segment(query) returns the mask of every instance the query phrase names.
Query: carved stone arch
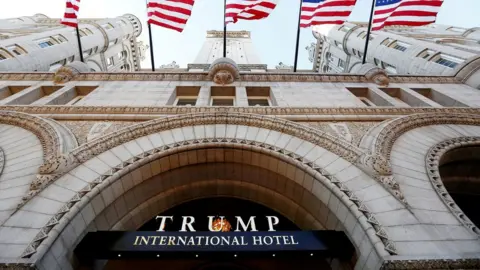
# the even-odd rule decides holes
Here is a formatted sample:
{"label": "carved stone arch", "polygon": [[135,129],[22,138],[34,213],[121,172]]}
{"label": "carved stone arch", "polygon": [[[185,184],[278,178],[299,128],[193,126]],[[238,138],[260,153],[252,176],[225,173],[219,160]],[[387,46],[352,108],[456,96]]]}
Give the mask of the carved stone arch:
{"label": "carved stone arch", "polygon": [[[355,221],[356,227],[355,243],[370,243],[372,252],[361,258],[366,260],[371,255],[378,259],[397,253],[394,244],[390,241],[386,232],[376,217],[355,193],[342,181],[343,177],[318,164],[322,162],[316,149],[321,148],[330,155],[337,152],[343,168],[350,167],[355,174],[363,173],[353,165],[358,155],[357,148],[340,140],[332,140],[333,136],[326,136],[321,132],[283,120],[247,114],[207,114],[198,115],[187,115],[152,121],[127,128],[112,136],[106,135],[74,150],[73,154],[82,164],[71,170],[58,181],[63,183],[70,178],[84,179],[88,185],[78,189],[73,197],[67,201],[41,230],[24,253],[23,257],[35,261],[41,260],[54,244],[60,241],[56,239],[69,232],[73,222],[81,222],[86,215],[85,210],[93,198],[130,173],[139,172],[146,168],[152,168],[150,163],[170,155],[200,149],[229,149],[245,151],[245,158],[254,153],[277,159],[285,164],[276,168],[292,167],[313,180],[337,199],[327,204],[339,205]],[[377,184],[371,178],[361,177],[371,185]],[[206,156],[215,159],[216,155],[203,154]],[[240,155],[238,162],[242,163],[244,156]],[[295,173],[289,175],[294,178]]]}
{"label": "carved stone arch", "polygon": [[0,111],[0,123],[3,124],[11,125],[20,127],[29,131],[36,135],[42,144],[45,163],[41,166],[40,173],[51,173],[56,172],[51,162],[57,162],[59,157],[63,154],[78,146],[77,142],[71,131],[62,125],[55,121],[50,119],[45,119],[24,113],[11,111]]}
{"label": "carved stone arch", "polygon": [[450,195],[443,183],[440,173],[440,161],[445,154],[450,151],[459,148],[471,146],[480,146],[480,137],[457,137],[459,138],[454,138],[443,141],[431,147],[425,158],[427,166],[427,174],[432,186],[439,197],[445,205],[460,222],[472,232],[480,237],[480,230],[467,216]]}
{"label": "carved stone arch", "polygon": [[392,148],[397,138],[398,138],[403,134],[413,129],[425,126],[442,124],[447,125],[451,124],[460,125],[465,125],[480,126],[480,115],[470,114],[448,113],[426,113],[424,114],[415,114],[383,122],[364,135],[360,143],[360,148],[361,148],[372,154],[372,159],[363,163],[369,163],[371,168],[375,168],[379,171],[381,175],[391,175],[391,166],[389,161]]}

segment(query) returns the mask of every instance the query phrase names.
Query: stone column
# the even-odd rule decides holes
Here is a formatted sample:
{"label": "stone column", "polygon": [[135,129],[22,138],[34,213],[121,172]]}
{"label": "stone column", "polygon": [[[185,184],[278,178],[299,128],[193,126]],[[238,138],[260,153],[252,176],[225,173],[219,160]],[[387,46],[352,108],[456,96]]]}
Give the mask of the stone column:
{"label": "stone column", "polygon": [[202,86],[200,89],[198,97],[196,104],[196,106],[209,106],[210,104],[210,87],[208,86]]}

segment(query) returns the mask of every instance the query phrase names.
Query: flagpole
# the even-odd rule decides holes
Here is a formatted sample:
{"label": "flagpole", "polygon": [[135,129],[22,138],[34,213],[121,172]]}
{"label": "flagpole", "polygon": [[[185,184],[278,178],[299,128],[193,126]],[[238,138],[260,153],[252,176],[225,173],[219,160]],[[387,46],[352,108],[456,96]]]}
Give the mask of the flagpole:
{"label": "flagpole", "polygon": [[226,38],[227,32],[226,14],[226,4],[227,0],[224,0],[224,15],[223,22],[224,26],[223,35],[223,57],[226,58],[226,54],[227,46],[226,41],[227,43],[227,36]]}
{"label": "flagpole", "polygon": [[150,45],[150,52],[151,58],[152,72],[156,71],[155,70],[154,54],[153,47],[153,42],[151,29],[151,25],[149,22],[148,24],[149,39]]}
{"label": "flagpole", "polygon": [[362,64],[364,64],[366,63],[366,59],[370,37],[372,25],[374,12],[376,3],[376,0],[372,0],[372,3],[370,16],[367,33],[365,45],[364,51]]}
{"label": "flagpole", "polygon": [[[152,72],[156,71],[155,70],[154,54],[153,47],[153,41],[151,29],[151,24],[150,24],[147,19],[148,31],[149,35],[150,51],[151,60]],[[146,0],[147,14],[148,16],[148,0]]]}
{"label": "flagpole", "polygon": [[84,62],[83,53],[83,52],[81,44],[81,40],[78,26],[78,22],[76,28],[77,40],[79,49],[80,57],[81,62]]}
{"label": "flagpole", "polygon": [[297,70],[297,64],[299,48],[300,30],[300,28],[302,9],[303,0],[300,0],[300,6],[299,10],[298,25],[297,31],[296,44],[295,56],[294,65],[294,70],[292,71],[296,72]]}

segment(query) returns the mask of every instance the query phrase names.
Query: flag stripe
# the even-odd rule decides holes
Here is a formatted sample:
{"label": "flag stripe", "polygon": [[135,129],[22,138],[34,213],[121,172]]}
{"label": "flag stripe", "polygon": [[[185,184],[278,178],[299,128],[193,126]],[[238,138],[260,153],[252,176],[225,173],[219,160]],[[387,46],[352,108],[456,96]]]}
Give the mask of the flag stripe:
{"label": "flag stripe", "polygon": [[300,27],[304,28],[309,27],[314,25],[327,24],[343,24],[347,20],[351,13],[356,3],[356,0],[304,0],[302,4],[301,11],[301,16]]}
{"label": "flag stripe", "polygon": [[279,0],[231,0],[226,4],[225,17],[225,23],[234,23],[241,19],[242,20],[258,20],[263,19],[268,17],[275,8]]}
{"label": "flag stripe", "polygon": [[399,25],[414,26],[421,26],[436,22],[436,17],[443,3],[443,0],[376,0],[376,5],[372,25],[372,31],[380,30],[385,26]]}
{"label": "flag stripe", "polygon": [[192,13],[192,11],[195,0],[149,0],[147,6],[148,23],[150,23],[162,27],[180,32],[183,31]]}
{"label": "flag stripe", "polygon": [[61,24],[72,27],[78,27],[78,16],[80,0],[67,0],[66,3],[66,7],[64,15],[64,17],[61,21]]}

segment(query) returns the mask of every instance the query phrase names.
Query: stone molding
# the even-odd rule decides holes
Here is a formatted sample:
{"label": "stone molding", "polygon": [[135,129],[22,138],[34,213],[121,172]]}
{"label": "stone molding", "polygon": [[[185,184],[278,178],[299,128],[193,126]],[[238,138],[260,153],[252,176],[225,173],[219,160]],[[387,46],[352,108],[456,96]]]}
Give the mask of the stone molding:
{"label": "stone molding", "polygon": [[[452,113],[428,113],[426,114],[416,114],[395,119],[387,123],[380,131],[372,146],[372,152],[377,153],[384,157],[385,162],[389,162],[391,150],[396,139],[408,131],[417,128],[430,125],[450,124],[469,125],[480,126],[480,115]],[[387,171],[391,172],[391,168],[389,164],[383,164],[390,167]]]}
{"label": "stone molding", "polygon": [[444,154],[453,149],[468,146],[480,146],[480,137],[457,137],[459,138],[448,139],[437,144],[430,148],[426,156],[425,160],[427,168],[426,169],[428,177],[435,191],[446,206],[459,221],[473,233],[480,237],[480,230],[464,213],[449,194],[442,181],[439,171],[440,160]]}
{"label": "stone molding", "polygon": [[431,259],[409,260],[388,260],[383,263],[380,269],[383,270],[404,270],[419,269],[425,270],[464,269],[480,269],[480,259],[475,258],[473,259]]}
{"label": "stone molding", "polygon": [[[127,73],[115,72],[104,73],[106,72],[84,73],[78,75],[73,78],[76,81],[176,81],[209,81],[208,72],[173,72],[169,71],[163,72],[135,72]],[[282,72],[256,73],[246,72],[240,74],[239,80],[243,81],[266,82],[337,82],[360,83],[366,83],[370,82],[364,75],[352,74],[345,75],[319,74],[310,72],[302,73]],[[454,77],[438,76],[412,76],[390,75],[390,83],[422,83],[461,84],[460,80]],[[0,80],[25,81],[53,81],[53,73],[30,72],[32,73],[0,73]]]}
{"label": "stone molding", "polygon": [[0,110],[14,111],[33,114],[81,114],[85,115],[92,114],[124,114],[149,115],[153,114],[166,115],[173,115],[191,113],[246,113],[266,115],[349,115],[353,116],[360,115],[369,115],[376,116],[381,115],[396,116],[394,115],[403,116],[413,114],[441,113],[456,114],[475,114],[480,115],[480,108],[451,108],[439,108],[427,107],[423,108],[415,107],[402,108],[392,107],[368,107],[334,108],[304,107],[201,107],[180,107],[174,106],[156,107],[134,106],[85,106],[45,105],[40,106],[28,105],[24,106],[20,105],[2,105]]}
{"label": "stone molding", "polygon": [[0,146],[0,177],[2,173],[4,168],[5,162],[5,155],[3,150]]}
{"label": "stone molding", "polygon": [[[250,151],[255,151],[267,154],[280,156],[282,160],[306,171],[314,178],[336,191],[338,198],[346,203],[349,202],[366,218],[366,224],[364,229],[366,233],[369,228],[373,228],[374,236],[381,240],[382,246],[387,253],[391,255],[396,255],[397,253],[394,242],[389,239],[386,231],[375,216],[361,200],[346,186],[341,181],[313,162],[284,149],[264,143],[244,139],[222,138],[206,138],[202,139],[195,139],[168,144],[140,154],[130,159],[100,176],[74,195],[59,211],[41,230],[23,253],[21,258],[29,258],[36,253],[40,244],[46,248],[55,240],[56,235],[51,236],[49,240],[50,244],[42,244],[45,239],[49,238],[49,233],[55,226],[60,225],[55,230],[60,233],[69,221],[64,218],[72,218],[83,208],[75,204],[81,201],[85,202],[84,196],[91,192],[111,183],[117,179],[152,160],[171,155],[172,153],[176,153],[197,148],[210,148],[214,147],[229,148],[227,147],[240,148],[247,146]],[[135,132],[131,132],[143,136],[149,135],[147,133]],[[117,142],[125,143],[126,142],[120,137]],[[39,253],[42,256],[45,250]],[[67,217],[64,216],[68,213]]]}
{"label": "stone molding", "polygon": [[267,117],[259,115],[239,113],[204,113],[202,114],[186,114],[178,116],[157,119],[131,126],[105,136],[87,143],[73,150],[72,153],[79,162],[84,162],[107,150],[129,141],[151,134],[182,127],[188,126],[221,124],[242,125],[268,129],[276,131],[290,135],[324,148],[329,151],[353,163],[364,153],[359,148],[343,140],[337,138],[323,131],[319,130],[300,124],[282,119]]}

